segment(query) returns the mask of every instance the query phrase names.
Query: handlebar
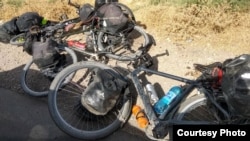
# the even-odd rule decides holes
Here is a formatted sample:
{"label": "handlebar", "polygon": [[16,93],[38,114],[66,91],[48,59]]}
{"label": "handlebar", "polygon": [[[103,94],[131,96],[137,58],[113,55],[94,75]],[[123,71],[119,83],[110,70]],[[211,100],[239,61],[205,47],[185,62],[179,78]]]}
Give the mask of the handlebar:
{"label": "handlebar", "polygon": [[59,24],[52,26],[48,26],[44,28],[42,28],[38,26],[32,26],[29,30],[31,34],[37,34],[41,33],[41,34],[45,33],[46,35],[50,35],[50,33],[52,33],[58,29],[62,28],[62,25],[60,24]]}
{"label": "handlebar", "polygon": [[61,22],[60,22],[56,24],[44,27],[44,28],[39,27],[41,26],[32,26],[29,31],[34,34],[36,34],[40,32],[40,33],[45,32],[49,32],[47,31],[52,32],[56,30],[61,29],[62,29],[66,26],[72,23],[77,23],[81,20],[80,19],[79,17],[71,19]]}

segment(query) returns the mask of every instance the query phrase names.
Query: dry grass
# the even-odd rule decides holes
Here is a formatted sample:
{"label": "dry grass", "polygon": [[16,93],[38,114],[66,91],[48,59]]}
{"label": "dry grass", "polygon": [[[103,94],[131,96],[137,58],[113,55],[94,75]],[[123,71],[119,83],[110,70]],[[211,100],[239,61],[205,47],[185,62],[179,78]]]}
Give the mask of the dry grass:
{"label": "dry grass", "polygon": [[[0,16],[0,20],[7,20],[14,16],[17,16],[25,12],[30,11],[35,11],[37,12],[48,19],[55,20],[59,20],[60,15],[61,15],[64,13],[66,13],[70,18],[75,17],[77,16],[76,11],[74,8],[68,5],[67,4],[67,0],[1,0],[3,1],[3,5],[0,10],[1,15]],[[73,2],[77,2],[78,4],[82,4],[86,2],[93,4],[93,1],[89,0],[72,0]]]}
{"label": "dry grass", "polygon": [[[167,38],[171,38],[171,40],[180,42],[193,41],[198,39],[202,42],[210,41],[216,45],[225,46],[238,46],[241,48],[247,48],[249,43],[248,42],[250,35],[250,21],[245,19],[250,19],[250,14],[246,12],[244,13],[236,12],[231,9],[229,5],[225,4],[217,7],[213,7],[192,5],[188,7],[180,7],[167,4],[154,6],[149,4],[149,0],[144,1],[140,0],[135,1],[131,0],[120,0],[120,2],[128,5],[133,11],[136,17],[136,19],[147,26],[147,31],[155,37],[158,41],[164,40]],[[62,13],[66,13],[71,18],[76,16],[75,9],[67,5],[67,0],[1,0],[3,4],[0,10],[0,19],[5,21],[14,16],[17,16],[27,11],[36,11],[48,19],[57,20]],[[93,4],[93,0],[71,0],[73,1],[82,4],[86,2]],[[16,1],[23,1],[14,5],[9,2],[13,3]]]}
{"label": "dry grass", "polygon": [[165,36],[170,34],[174,34],[180,37],[180,39],[186,39],[194,37],[196,35],[205,35],[210,32],[217,33],[222,33],[231,28],[244,27],[249,27],[250,23],[244,19],[249,19],[250,14],[246,13],[233,12],[228,5],[224,5],[216,8],[215,7],[211,7],[192,5],[190,7],[180,8],[175,7],[168,5],[163,6],[152,6],[145,8],[148,10],[142,9],[135,12],[137,18],[146,23],[148,28],[155,28],[159,34],[160,33]]}

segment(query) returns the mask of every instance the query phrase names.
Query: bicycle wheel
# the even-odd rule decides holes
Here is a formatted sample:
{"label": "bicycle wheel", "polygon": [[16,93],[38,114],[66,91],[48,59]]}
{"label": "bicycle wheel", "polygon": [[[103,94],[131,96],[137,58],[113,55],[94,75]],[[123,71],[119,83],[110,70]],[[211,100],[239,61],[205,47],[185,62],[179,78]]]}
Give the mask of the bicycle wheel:
{"label": "bicycle wheel", "polygon": [[138,26],[134,26],[134,27],[131,32],[127,33],[126,34],[126,35],[117,34],[117,35],[110,34],[106,32],[101,31],[98,35],[98,39],[97,41],[98,47],[105,51],[109,52],[111,53],[106,53],[105,55],[110,58],[122,61],[130,61],[135,59],[139,54],[138,50],[143,48],[148,49],[148,46],[150,42],[148,34],[146,33],[144,29]]}
{"label": "bicycle wheel", "polygon": [[[211,108],[211,107],[208,103],[207,99],[203,94],[201,95],[194,96],[188,99],[181,104],[175,115],[175,119],[177,120],[186,121],[193,121],[198,123],[198,122],[206,124],[218,124],[219,122],[219,121],[223,120],[223,116],[220,114],[218,110],[216,112],[215,108]],[[225,101],[221,99],[219,102],[220,102],[220,105],[226,105]]]}
{"label": "bicycle wheel", "polygon": [[250,119],[247,117],[243,117],[235,115],[233,115],[230,111],[230,109],[227,104],[223,96],[217,98],[217,103],[229,114],[230,118],[230,120],[223,115],[217,108],[211,108],[211,102],[210,104],[204,96],[205,95],[199,95],[191,98],[184,102],[181,106],[178,111],[175,115],[175,119],[183,121],[193,121],[193,123],[199,124],[200,121],[200,123],[209,124],[236,124],[241,125],[248,124],[250,123]]}
{"label": "bicycle wheel", "polygon": [[[38,67],[33,63],[33,59],[31,59],[25,66],[22,71],[21,76],[21,86],[24,91],[28,94],[32,96],[45,96],[48,94],[48,90],[51,83],[51,79],[53,79],[54,78],[47,79],[49,78],[42,73],[41,73]],[[73,63],[76,63],[77,61],[77,57],[74,51],[66,47],[62,47],[64,48],[60,48],[61,54],[65,54],[66,58],[66,62],[68,62],[62,67],[65,67]]]}
{"label": "bicycle wheel", "polygon": [[[109,70],[109,69],[114,70],[106,65],[98,62],[87,61],[83,61],[71,65],[63,70],[56,76],[51,85],[48,97],[49,109],[52,118],[58,127],[63,131],[71,136],[81,139],[91,140],[95,140],[106,136],[112,133],[124,124],[128,119],[131,112],[132,100],[129,94],[122,94],[119,99],[118,99],[114,108],[105,115],[95,115],[91,113],[82,105],[81,100],[81,96],[84,91],[91,80],[92,69],[97,68]],[[65,80],[71,73],[75,74],[73,78],[69,81]]]}
{"label": "bicycle wheel", "polygon": [[25,40],[25,33],[21,33],[21,34],[15,36],[10,39],[10,44],[13,45],[22,46],[24,44]]}

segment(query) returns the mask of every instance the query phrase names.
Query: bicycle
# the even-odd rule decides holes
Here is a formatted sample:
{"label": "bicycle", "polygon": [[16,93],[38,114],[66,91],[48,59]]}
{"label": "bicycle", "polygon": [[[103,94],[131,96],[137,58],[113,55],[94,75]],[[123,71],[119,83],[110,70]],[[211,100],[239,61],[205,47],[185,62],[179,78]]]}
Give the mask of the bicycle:
{"label": "bicycle", "polygon": [[[153,64],[146,60],[146,61],[130,72],[125,73],[120,69],[98,62],[88,61],[84,61],[73,64],[61,71],[51,84],[48,98],[49,110],[51,116],[56,125],[63,131],[73,137],[82,139],[93,140],[99,139],[109,135],[124,125],[130,116],[134,98],[132,92],[136,92],[134,91],[128,92],[127,89],[135,88],[138,96],[142,102],[146,116],[149,120],[149,124],[144,133],[152,140],[172,140],[172,129],[173,125],[191,125],[204,124],[208,125],[227,124],[244,124],[249,123],[249,119],[243,117],[233,116],[230,112],[226,103],[220,87],[213,87],[211,83],[211,79],[204,79],[205,74],[202,69],[195,68],[202,72],[200,76],[193,80],[159,71],[157,71],[147,67]],[[82,95],[89,85],[93,80],[92,74],[95,67],[104,70],[111,70],[120,76],[123,76],[131,85],[121,94],[115,106],[105,115],[95,115],[84,106],[81,101]],[[154,110],[144,86],[146,81],[141,79],[141,75],[145,73],[162,77],[182,83],[182,92],[174,100],[162,114],[158,115]],[[65,78],[72,73],[79,74],[65,84]],[[187,97],[195,90],[199,92],[189,98]],[[203,69],[209,67],[200,65]]]}
{"label": "bicycle", "polygon": [[[133,60],[145,50],[148,50],[151,45],[151,41],[148,34],[140,27],[135,25],[135,18],[131,10],[125,5],[121,3],[114,3],[122,7],[123,11],[128,14],[131,19],[131,26],[130,31],[126,31],[120,32],[114,35],[96,28],[95,22],[94,20],[90,26],[84,26],[86,29],[79,28],[71,30],[67,32],[63,31],[65,27],[71,24],[77,23],[80,21],[80,17],[65,20],[61,22],[56,23],[55,25],[42,27],[41,28],[49,34],[64,47],[62,50],[66,50],[66,52],[71,52],[70,55],[73,56],[71,50],[82,53],[81,54],[86,57],[84,59],[94,60],[103,62],[107,63],[110,58],[113,59],[123,61],[129,61]],[[21,85],[25,92],[33,96],[43,96],[47,95],[48,89],[50,82],[44,82],[48,86],[39,87],[39,85],[34,85],[38,88],[33,88],[32,83],[37,82],[31,79],[34,75],[30,78],[28,76],[28,72],[32,67],[33,64],[34,69],[37,69],[32,60],[25,65],[25,66],[21,75]],[[86,49],[86,47],[80,48],[77,46],[71,45],[72,40],[67,40],[67,36],[68,37],[72,35],[86,32],[91,33],[87,36],[91,38],[88,43],[91,47]],[[26,32],[16,36],[11,39],[10,44],[22,46],[25,41],[25,36]],[[76,12],[79,13],[80,5],[72,3],[70,0],[68,0],[68,4],[76,8]],[[42,80],[43,74],[39,78],[37,74],[38,80]],[[127,54],[123,55],[126,52],[132,53],[128,55]],[[140,41],[139,43],[135,42],[136,39]],[[75,58],[73,62],[77,62]],[[28,84],[30,80],[31,85]]]}
{"label": "bicycle", "polygon": [[[55,32],[53,36],[58,39],[61,38],[63,38],[69,36],[68,33],[64,32],[63,30],[66,26],[70,24],[79,22],[81,20],[78,17],[70,19],[67,18],[67,15],[64,14],[60,16],[61,21],[51,21],[50,20],[51,24],[47,24],[39,27],[42,29],[46,29],[43,31],[47,30],[47,32]],[[23,45],[26,39],[26,34],[30,31],[25,31],[11,38],[9,43],[12,45],[20,46],[24,46]],[[76,30],[70,32],[70,35],[79,33],[79,29],[77,33]],[[49,28],[51,28],[51,31],[49,31]]]}
{"label": "bicycle", "polygon": [[[78,21],[78,18],[74,18],[76,19],[72,19],[62,22],[61,22],[52,26],[48,26],[43,28],[36,26],[31,27],[30,31],[35,33],[36,34],[41,34],[41,38],[51,38],[56,41],[58,42],[58,46],[55,47],[58,52],[66,57],[65,59],[66,63],[60,65],[60,62],[59,64],[55,64],[46,69],[41,70],[43,69],[38,68],[36,64],[34,62],[33,58],[29,61],[27,62],[22,71],[20,80],[22,89],[28,94],[32,96],[40,97],[41,96],[47,96],[48,92],[48,89],[52,79],[56,76],[55,75],[65,67],[70,64],[78,62],[77,56],[74,51],[66,46],[60,42],[62,36],[67,36],[63,32],[64,27],[71,23]],[[16,36],[16,37],[11,41],[16,42],[13,40],[23,38],[23,36],[26,36],[26,32]],[[15,44],[23,45],[24,43],[19,42]],[[38,70],[39,72],[37,73],[33,70]],[[74,33],[76,32],[80,32],[78,31],[74,31]],[[59,61],[61,60],[56,60]]]}
{"label": "bicycle", "polygon": [[[67,15],[64,14],[60,16],[61,21],[51,21],[51,24],[54,25],[66,25],[79,22],[81,20],[78,18],[68,19]],[[25,33],[21,33],[11,38],[10,43],[12,45],[22,46],[25,41],[25,34],[27,33],[23,32]],[[121,7],[124,13],[126,13],[133,22],[136,23],[136,19],[132,11],[129,7],[122,3],[116,2],[111,2],[114,3]],[[76,13],[79,14],[80,5],[78,4],[72,3],[71,0],[68,0],[68,5],[72,6],[76,8]],[[44,25],[40,27],[43,28],[44,28],[52,25]],[[60,37],[63,38],[65,37],[63,36],[69,36],[74,34],[72,33],[69,35],[65,35]],[[77,33],[73,33],[75,34],[77,34]],[[109,3],[111,3],[110,1]]]}
{"label": "bicycle", "polygon": [[[53,74],[52,68],[51,68],[45,72],[39,73],[41,72],[40,70],[37,74],[36,72],[31,70],[39,70],[35,64],[33,63],[33,59],[31,59],[25,66],[21,74],[21,86],[24,91],[28,94],[34,96],[46,96],[48,92],[48,88],[51,80],[52,79],[50,75],[50,79],[48,79],[48,74],[44,75],[44,73],[48,73],[52,72]],[[67,25],[69,25],[73,23],[78,23],[80,20],[78,16],[77,18],[69,19],[65,18],[60,22],[54,22],[53,25],[47,25],[40,28],[44,31],[40,32],[44,32],[48,35],[45,36],[50,36],[59,43],[62,44],[58,48],[58,50],[62,53],[66,53],[70,55],[67,60],[74,59],[70,62],[74,63],[78,61],[75,54],[72,48],[67,47],[67,43],[63,42],[62,39],[66,39],[68,36],[81,33],[83,32],[82,29],[78,29],[69,31],[70,32],[65,32],[64,29]],[[10,44],[20,46],[24,45],[26,33],[22,33],[10,39]],[[74,7],[78,10],[75,12],[79,13],[80,6],[77,4],[72,3],[70,0],[68,2],[68,4]],[[126,10],[132,13],[132,18],[135,20],[134,16],[131,10]],[[125,6],[127,5],[119,4],[124,7],[128,9],[129,8]],[[38,84],[43,84],[42,86]],[[92,53],[88,53],[86,54],[90,54]],[[38,83],[41,82],[43,83]]]}
{"label": "bicycle", "polygon": [[[120,7],[127,16],[128,14],[129,20],[128,27],[123,30],[113,33],[102,28],[101,24],[103,19],[99,17],[92,19],[90,25],[83,25],[84,29],[83,32],[86,36],[86,43],[82,43],[78,41],[74,41],[70,40],[66,41],[66,43],[70,48],[87,56],[91,60],[106,62],[107,63],[109,59],[124,61],[128,61],[135,60],[136,56],[141,53],[141,50],[148,50],[155,42],[152,36],[151,36],[142,28],[136,24],[135,16],[129,7],[121,3],[117,2],[110,2]],[[76,8],[79,14],[80,7],[79,4],[75,4],[68,0],[68,4]],[[80,44],[80,46],[74,45],[76,44]]]}

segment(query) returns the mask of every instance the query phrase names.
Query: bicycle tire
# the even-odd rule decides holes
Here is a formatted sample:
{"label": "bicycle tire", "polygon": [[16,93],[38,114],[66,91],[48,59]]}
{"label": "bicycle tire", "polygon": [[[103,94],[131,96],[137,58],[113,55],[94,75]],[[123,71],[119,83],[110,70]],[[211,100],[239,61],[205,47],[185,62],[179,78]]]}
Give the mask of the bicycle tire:
{"label": "bicycle tire", "polygon": [[24,44],[25,40],[25,33],[20,33],[22,34],[19,34],[15,36],[10,39],[10,43],[11,45],[22,46]]}
{"label": "bicycle tire", "polygon": [[[131,61],[135,60],[137,56],[138,50],[143,48],[147,49],[150,42],[148,34],[146,33],[144,29],[136,25],[135,27],[134,25],[133,31],[131,31],[129,36],[132,36],[132,40],[135,40],[137,38],[141,38],[143,39],[138,39],[140,42],[139,43],[135,43],[133,42],[131,47],[130,47],[134,52],[128,55],[127,54],[123,55],[118,53],[106,53],[105,55],[109,58],[110,58],[121,61]],[[109,36],[109,34],[103,31],[100,31],[98,35],[97,43],[99,48],[105,50],[106,46],[104,41],[105,37],[105,36]],[[134,36],[137,34],[137,35],[135,38]],[[139,40],[144,40],[142,41]]]}
{"label": "bicycle tire", "polygon": [[[51,116],[53,120],[60,129],[67,134],[73,137],[86,140],[96,140],[104,137],[109,135],[115,131],[125,123],[128,119],[130,115],[132,106],[132,100],[130,96],[123,95],[122,97],[120,108],[117,108],[117,104],[112,112],[110,111],[107,115],[103,116],[97,116],[93,114],[89,114],[86,109],[82,108],[83,106],[80,105],[81,109],[80,114],[78,109],[75,108],[78,102],[82,92],[82,86],[78,85],[73,87],[76,83],[72,81],[77,78],[73,78],[71,82],[65,85],[62,89],[61,84],[65,82],[64,78],[65,78],[72,73],[75,73],[77,77],[79,71],[83,71],[84,69],[88,70],[92,68],[109,69],[113,69],[104,64],[98,62],[90,61],[83,61],[71,65],[60,72],[55,78],[51,84],[49,93],[48,97],[49,111]],[[76,92],[77,88],[79,88],[80,92]],[[84,80],[81,74],[80,79]],[[69,115],[65,113],[69,110]],[[68,105],[64,104],[66,100]],[[87,75],[84,72],[83,76]],[[69,85],[68,90],[66,85]],[[66,96],[62,94],[65,92]],[[64,96],[67,99],[63,99]],[[76,119],[75,124],[73,123]],[[69,96],[72,94],[74,96]],[[60,103],[62,105],[60,108]],[[62,110],[61,108],[66,108]]]}
{"label": "bicycle tire", "polygon": [[[181,124],[188,125],[195,125],[208,124],[206,125],[213,124],[218,124],[216,118],[215,119],[214,114],[211,113],[211,110],[206,111],[208,110],[205,109],[209,109],[207,103],[207,99],[204,94],[199,94],[186,99],[180,104],[176,111],[172,111],[174,112],[174,114],[172,118],[174,120],[174,124],[183,125]],[[169,132],[168,134],[163,140],[173,141],[173,134],[174,136],[173,130],[173,126],[170,126],[169,128]],[[153,140],[158,140],[153,137],[148,135],[147,136]],[[206,110],[204,111],[199,111],[199,107],[202,110]],[[188,112],[194,112],[194,115],[193,115]]]}
{"label": "bicycle tire", "polygon": [[[189,121],[200,122],[204,122],[204,124],[214,124],[219,123],[217,118],[211,109],[208,105],[207,102],[207,98],[202,94],[201,94],[189,98],[182,103],[179,108],[175,114],[174,119],[182,121]],[[193,114],[191,113],[192,111],[193,113]]]}
{"label": "bicycle tire", "polygon": [[[24,67],[21,74],[21,86],[25,93],[26,93],[32,96],[39,97],[43,96],[47,96],[48,92],[48,89],[43,91],[40,91],[34,90],[28,86],[28,85],[26,81],[27,73],[33,63],[33,59],[31,59]],[[76,63],[77,61],[77,57],[74,51],[71,49],[67,47],[63,47],[62,50],[66,51],[69,55],[73,62],[71,63]]]}

